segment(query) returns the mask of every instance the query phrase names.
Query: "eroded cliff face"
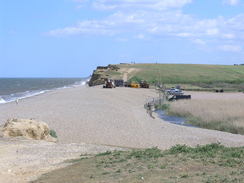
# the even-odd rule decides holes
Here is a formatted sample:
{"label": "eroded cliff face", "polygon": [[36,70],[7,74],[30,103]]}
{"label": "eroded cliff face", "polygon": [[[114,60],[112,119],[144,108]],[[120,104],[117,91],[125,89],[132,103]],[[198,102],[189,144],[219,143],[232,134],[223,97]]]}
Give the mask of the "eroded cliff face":
{"label": "eroded cliff face", "polygon": [[90,80],[88,84],[89,84],[90,88],[92,86],[101,85],[105,83],[105,79],[102,74],[98,73],[97,70],[95,70],[92,75]]}
{"label": "eroded cliff face", "polygon": [[118,71],[119,69],[120,68],[116,65],[110,65],[106,66],[98,66],[96,70],[94,70],[90,80],[88,84],[89,84],[90,88],[92,86],[100,85],[104,84],[106,79],[111,79],[113,77],[111,73],[114,72]]}

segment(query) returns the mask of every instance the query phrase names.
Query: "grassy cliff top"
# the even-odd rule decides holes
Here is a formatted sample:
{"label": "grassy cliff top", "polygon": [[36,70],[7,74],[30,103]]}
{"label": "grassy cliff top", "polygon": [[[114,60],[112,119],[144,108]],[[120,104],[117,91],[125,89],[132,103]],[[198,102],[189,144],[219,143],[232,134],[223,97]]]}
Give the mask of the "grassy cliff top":
{"label": "grassy cliff top", "polygon": [[228,90],[235,90],[244,91],[244,66],[242,65],[235,66],[227,65],[211,65],[189,64],[119,64],[117,65],[110,65],[104,68],[99,68],[94,71],[91,81],[91,85],[95,85],[100,84],[104,82],[103,78],[116,79],[122,79],[125,81],[134,81],[138,82],[144,80],[152,84],[159,82],[166,85],[167,87],[171,87],[177,85],[181,85],[183,89],[194,90],[210,90],[222,88]]}
{"label": "grassy cliff top", "polygon": [[121,79],[134,81],[138,81],[145,80],[151,84],[159,82],[164,83],[167,87],[171,87],[180,84],[184,89],[193,90],[211,90],[221,88],[228,90],[235,90],[244,91],[244,66],[240,65],[239,66],[223,65],[211,65],[189,64],[118,64],[119,69],[117,71],[113,71],[109,70],[104,72],[109,78],[116,79]]}
{"label": "grassy cliff top", "polygon": [[133,72],[129,72],[129,78],[137,77],[137,78],[145,80],[152,83],[156,81],[161,81],[164,83],[173,84],[184,83],[188,84],[201,83],[228,83],[237,84],[244,83],[244,66],[238,66],[216,65],[208,65],[186,64],[126,64],[124,65],[122,64],[117,66],[121,67],[122,73],[130,70]]}

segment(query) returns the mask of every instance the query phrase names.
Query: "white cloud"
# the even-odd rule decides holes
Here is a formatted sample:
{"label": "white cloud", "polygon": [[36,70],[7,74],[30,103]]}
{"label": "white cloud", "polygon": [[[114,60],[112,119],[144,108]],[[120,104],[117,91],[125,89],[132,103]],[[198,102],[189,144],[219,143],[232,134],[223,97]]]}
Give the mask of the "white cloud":
{"label": "white cloud", "polygon": [[95,21],[83,21],[74,26],[57,29],[50,31],[49,34],[53,36],[68,35],[87,34],[93,34],[108,35],[112,35],[116,33],[116,30],[113,29],[113,22],[104,20],[105,21],[97,21],[93,20]]}
{"label": "white cloud", "polygon": [[139,34],[135,36],[135,38],[143,40],[144,38],[145,40],[145,35],[143,34]]}
{"label": "white cloud", "polygon": [[185,38],[195,39],[199,39],[203,40],[207,38],[216,39],[231,40],[238,39],[244,40],[244,14],[233,17],[229,19],[225,19],[221,17],[214,19],[207,19],[199,20],[188,15],[184,14],[177,10],[156,12],[152,11],[139,10],[131,13],[121,11],[117,11],[109,16],[104,18],[100,20],[89,20],[81,21],[75,25],[50,31],[49,34],[52,35],[66,35],[85,34],[110,35],[108,36],[126,33],[132,34],[132,37],[142,34],[147,37],[154,36],[173,36]]}
{"label": "white cloud", "polygon": [[222,37],[226,39],[233,39],[237,37],[233,34],[227,33],[223,34],[222,33]]}
{"label": "white cloud", "polygon": [[194,35],[192,34],[193,33],[184,32],[176,34],[176,36],[183,37],[192,37]]}
{"label": "white cloud", "polygon": [[194,38],[193,43],[200,45],[206,45],[206,42],[200,39],[195,39]]}
{"label": "white cloud", "polygon": [[214,28],[206,30],[206,34],[210,36],[216,35],[219,34],[219,30],[217,28]]}
{"label": "white cloud", "polygon": [[234,45],[240,45],[240,41],[244,41],[244,13],[230,18],[218,17],[210,19],[200,19],[184,13],[181,9],[184,5],[192,2],[192,0],[73,0],[79,2],[82,6],[86,3],[93,8],[105,10],[109,10],[110,15],[101,19],[85,20],[78,22],[77,24],[49,31],[49,35],[55,36],[76,35],[96,35],[113,36],[117,39],[121,38],[128,40],[131,38],[144,39],[167,37],[176,37],[180,39],[185,39],[199,45],[213,44],[224,45],[217,48],[220,50],[236,52],[242,48]]}
{"label": "white cloud", "polygon": [[240,52],[242,49],[242,47],[238,45],[222,45],[218,47],[220,48],[219,49],[223,51],[230,52]]}
{"label": "white cloud", "polygon": [[180,8],[187,4],[191,3],[193,1],[191,0],[73,0],[80,3],[91,3],[94,8],[103,10],[128,9],[126,10],[130,9],[133,11],[134,8],[138,8],[159,10],[163,10],[171,8]]}
{"label": "white cloud", "polygon": [[229,5],[234,6],[238,5],[240,2],[240,0],[224,0],[224,3]]}

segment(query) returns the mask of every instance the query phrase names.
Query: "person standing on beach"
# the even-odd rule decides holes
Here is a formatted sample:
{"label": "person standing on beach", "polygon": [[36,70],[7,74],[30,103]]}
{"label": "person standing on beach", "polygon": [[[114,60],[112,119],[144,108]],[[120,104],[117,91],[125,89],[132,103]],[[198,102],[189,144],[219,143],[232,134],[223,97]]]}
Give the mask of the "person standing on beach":
{"label": "person standing on beach", "polygon": [[17,106],[19,102],[19,99],[16,99],[15,102]]}

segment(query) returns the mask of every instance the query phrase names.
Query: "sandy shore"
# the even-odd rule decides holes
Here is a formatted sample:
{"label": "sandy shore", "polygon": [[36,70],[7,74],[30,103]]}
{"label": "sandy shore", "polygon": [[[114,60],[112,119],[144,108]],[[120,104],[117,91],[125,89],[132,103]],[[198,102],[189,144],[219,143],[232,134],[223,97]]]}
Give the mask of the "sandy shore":
{"label": "sandy shore", "polygon": [[103,89],[100,87],[86,88],[88,87],[76,87],[78,88],[61,89],[31,98],[21,100],[18,105],[11,103],[0,106],[0,124],[9,118],[32,118],[44,121],[48,123],[50,127],[56,131],[59,139],[59,143],[87,143],[109,145],[125,147],[135,147],[140,148],[156,146],[162,149],[166,149],[176,144],[183,144],[192,145],[203,144],[215,142],[219,142],[228,146],[237,146],[244,145],[244,136],[204,129],[179,126],[163,122],[161,119],[152,119],[146,112],[143,106],[148,99],[156,95],[155,90],[123,88],[109,89]]}

